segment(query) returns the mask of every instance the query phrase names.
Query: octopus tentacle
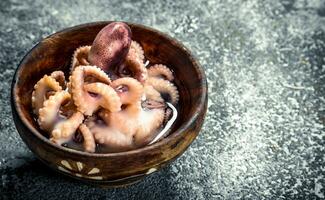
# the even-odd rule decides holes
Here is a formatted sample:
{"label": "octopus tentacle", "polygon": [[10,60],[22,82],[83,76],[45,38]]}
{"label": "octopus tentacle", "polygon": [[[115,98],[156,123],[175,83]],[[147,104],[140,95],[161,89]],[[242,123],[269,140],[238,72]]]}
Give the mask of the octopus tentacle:
{"label": "octopus tentacle", "polygon": [[178,102],[179,98],[179,94],[177,89],[175,85],[172,83],[166,80],[158,78],[150,77],[149,79],[148,77],[147,83],[153,86],[158,92],[163,93],[167,93],[170,97],[171,103],[175,105]]}
{"label": "octopus tentacle", "polygon": [[111,113],[106,110],[101,110],[97,115],[104,121],[107,126],[98,125],[94,125],[91,130],[94,134],[96,141],[101,144],[107,145],[112,148],[122,150],[128,148],[132,148],[133,144],[133,136],[136,132],[138,124],[133,117],[128,115],[125,111],[121,111],[116,113]]}
{"label": "octopus tentacle", "polygon": [[91,131],[94,135],[96,141],[105,147],[109,147],[111,151],[118,151],[136,148],[144,145],[148,143],[153,139],[154,133],[163,123],[165,110],[164,102],[158,102],[150,108],[144,109],[141,106],[141,100],[144,90],[142,84],[135,79],[127,77],[125,78],[121,78],[113,81],[111,85],[116,90],[120,97],[122,103],[128,105],[125,109],[118,112],[111,112],[104,109],[99,111],[98,116],[103,120],[106,125],[93,123],[89,126]]}
{"label": "octopus tentacle", "polygon": [[97,103],[93,103],[96,101],[96,97],[92,97],[88,92],[84,90],[85,78],[88,74],[94,77],[101,82],[108,84],[112,83],[111,82],[108,76],[100,69],[95,66],[79,66],[74,70],[70,79],[72,97],[76,106],[78,110],[86,115],[92,115],[92,113],[98,109]]}
{"label": "octopus tentacle", "polygon": [[99,107],[100,106],[111,111],[112,112],[116,112],[120,110],[121,108],[121,102],[115,90],[111,87],[103,83],[98,82],[96,83],[92,83],[85,85],[84,86],[84,90],[88,92],[95,93],[93,94],[99,95],[97,103]]}
{"label": "octopus tentacle", "polygon": [[133,143],[132,137],[129,137],[126,135],[109,127],[103,127],[97,126],[92,129],[91,130],[94,135],[96,142],[104,146],[104,147],[108,147],[111,152],[116,152],[128,150],[134,148]]}
{"label": "octopus tentacle", "polygon": [[129,110],[123,110],[119,112],[113,113],[109,112],[106,110],[101,110],[98,114],[98,115],[110,128],[115,129],[124,134],[130,136],[135,135],[138,124],[136,120],[139,115],[140,112],[134,112],[133,110],[127,109]]}
{"label": "octopus tentacle", "polygon": [[160,102],[163,102],[164,101],[159,92],[152,87],[151,85],[145,84],[144,86],[145,100],[152,100]]}
{"label": "octopus tentacle", "polygon": [[96,145],[95,143],[95,139],[93,134],[90,130],[85,124],[81,124],[79,127],[79,129],[84,139],[83,145],[86,152],[91,152],[91,153],[95,152]]}
{"label": "octopus tentacle", "polygon": [[[125,61],[119,67],[118,71],[120,76],[124,77],[127,76],[131,76],[133,77],[142,83],[143,83],[146,81],[147,77],[148,76],[146,67],[145,67],[143,62],[139,59],[137,54],[130,52],[126,57]],[[125,72],[126,70],[126,74]]]}
{"label": "octopus tentacle", "polygon": [[73,57],[72,55],[71,67],[71,71],[73,71],[77,66],[84,65],[88,65],[90,64],[88,60],[88,56],[91,46],[82,46],[78,48],[74,51]]}
{"label": "octopus tentacle", "polygon": [[56,71],[52,72],[50,76],[56,80],[60,85],[64,90],[66,86],[65,80],[65,76],[63,72],[61,71]]}
{"label": "octopus tentacle", "polygon": [[164,109],[152,109],[148,111],[142,111],[138,121],[139,126],[135,135],[134,136],[134,141],[137,146],[142,146],[150,142],[154,135],[156,129],[157,130],[162,125],[164,118]]}
{"label": "octopus tentacle", "polygon": [[[121,145],[127,145],[131,148],[142,146],[150,142],[152,138],[154,131],[160,127],[164,119],[164,111],[165,107],[163,102],[159,103],[163,106],[156,106],[152,108],[148,109],[144,109],[136,102],[139,102],[140,97],[138,94],[138,99],[134,99],[133,103],[126,109],[119,112],[113,113],[109,112],[106,110],[101,110],[97,115],[108,125],[107,129],[99,128],[97,130],[106,131],[110,130],[110,135],[106,137],[105,132],[98,131],[98,136],[95,136],[100,143],[117,148],[124,148],[126,147]],[[127,141],[133,143],[124,143]],[[120,134],[124,135],[122,138]]]}
{"label": "octopus tentacle", "polygon": [[162,78],[160,77],[167,79],[168,81],[172,81],[174,80],[174,76],[172,71],[167,67],[165,65],[159,64],[157,64],[152,66],[148,69],[148,73],[149,77],[153,77]]}
{"label": "octopus tentacle", "polygon": [[120,97],[122,104],[128,105],[126,104],[132,104],[140,102],[144,91],[142,84],[140,82],[133,78],[128,77],[124,77],[124,78],[117,79],[112,82],[112,87],[115,88],[115,89]]}
{"label": "octopus tentacle", "polygon": [[48,92],[54,91],[52,92],[60,91],[63,89],[62,88],[56,80],[50,76],[45,75],[45,76],[36,83],[34,87],[34,90],[32,94],[32,103],[33,111],[37,116],[39,113],[39,109],[43,107],[43,105],[44,101],[48,98],[47,95],[51,94]]}
{"label": "octopus tentacle", "polygon": [[137,42],[132,40],[129,51],[128,53],[131,54],[135,54],[139,60],[143,63],[144,61],[144,51],[140,44]]}
{"label": "octopus tentacle", "polygon": [[[137,147],[142,146],[150,142],[153,136],[154,131],[158,129],[161,126],[164,119],[164,108],[160,109],[156,109],[142,110],[135,115],[131,114],[127,111],[122,111],[115,113],[110,113],[104,110],[99,113],[99,115],[105,122],[109,126],[108,128],[112,132],[109,137],[110,140],[105,139],[105,132],[101,133],[96,133],[99,134],[98,139],[102,139],[102,144],[111,145],[120,145],[119,143],[125,144],[124,138],[120,138],[119,134],[121,133],[124,134],[128,141],[132,141],[130,148],[131,147]],[[116,136],[115,140],[112,138]],[[100,135],[103,134],[103,136]]]}
{"label": "octopus tentacle", "polygon": [[62,144],[66,142],[70,141],[74,134],[77,130],[80,125],[83,121],[84,119],[84,115],[80,112],[76,111],[71,117],[56,124],[52,132],[51,131],[51,136],[50,140],[57,144],[61,145]]}
{"label": "octopus tentacle", "polygon": [[57,119],[57,118],[61,104],[62,104],[68,100],[70,100],[71,97],[69,93],[65,91],[61,91],[57,92],[48,99],[49,100],[44,101],[43,106],[39,111],[39,115],[38,122],[41,128],[41,129],[49,131],[53,126]]}
{"label": "octopus tentacle", "polygon": [[89,80],[95,81],[94,80],[98,82],[102,82],[110,85],[111,81],[107,74],[102,70],[96,66],[81,66],[82,68],[84,78],[88,77],[86,76],[90,76],[93,78]]}

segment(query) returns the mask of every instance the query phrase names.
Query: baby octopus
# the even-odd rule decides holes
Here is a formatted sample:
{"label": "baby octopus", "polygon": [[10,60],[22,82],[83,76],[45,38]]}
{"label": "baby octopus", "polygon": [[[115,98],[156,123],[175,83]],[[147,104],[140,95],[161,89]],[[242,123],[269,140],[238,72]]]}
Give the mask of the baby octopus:
{"label": "baby octopus", "polygon": [[155,102],[149,106],[149,104],[143,104],[141,99],[144,94],[144,89],[142,84],[135,79],[128,77],[124,77],[116,80],[112,82],[112,86],[117,92],[124,107],[120,112],[110,112],[104,109],[99,112],[98,116],[104,121],[105,125],[101,124],[91,123],[89,127],[95,138],[98,143],[111,149],[111,151],[120,151],[135,148],[147,144],[154,135],[152,133],[160,127],[164,119],[164,114],[166,106],[164,102]]}
{"label": "baby octopus", "polygon": [[69,141],[84,119],[83,114],[77,111],[75,107],[71,101],[71,95],[66,91],[62,90],[62,88],[65,88],[65,80],[63,72],[59,71],[55,71],[49,76],[45,75],[42,79],[40,79],[34,87],[34,90],[32,94],[32,105],[34,113],[38,116],[38,122],[41,129],[50,133],[50,140],[57,144],[61,144]]}
{"label": "baby octopus", "polygon": [[118,152],[138,148],[156,141],[166,132],[164,125],[174,122],[176,110],[174,106],[178,104],[179,96],[178,89],[173,83],[175,78],[173,72],[166,66],[162,64],[156,64],[146,68],[144,50],[138,42],[131,40],[131,30],[125,23],[115,22],[104,27],[97,35],[91,46],[82,46],[76,49],[72,56],[71,65],[68,82],[66,82],[64,72],[56,71],[49,75],[45,75],[35,84],[32,96],[32,103],[33,111],[37,118],[38,123],[41,129],[47,132],[51,141],[59,145],[68,143],[72,141],[82,144],[84,151],[93,152],[100,150],[104,152]]}

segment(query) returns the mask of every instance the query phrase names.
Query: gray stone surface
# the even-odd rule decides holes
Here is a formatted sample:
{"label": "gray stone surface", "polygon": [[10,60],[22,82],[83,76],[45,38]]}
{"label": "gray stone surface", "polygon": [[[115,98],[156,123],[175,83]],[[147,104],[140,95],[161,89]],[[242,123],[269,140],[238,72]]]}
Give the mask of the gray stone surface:
{"label": "gray stone surface", "polygon": [[[219,1],[208,0],[196,1],[149,1],[145,0],[133,1],[107,1],[103,0],[81,1],[19,0],[0,0],[0,7],[0,135],[0,174],[1,178],[0,195],[3,199],[317,199],[324,198],[325,188],[325,156],[325,94],[325,2],[320,0],[295,0],[241,1],[237,0]],[[187,151],[174,163],[137,184],[122,189],[103,189],[81,184],[56,174],[38,162],[19,137],[12,120],[10,106],[10,84],[15,68],[24,55],[34,45],[44,37],[61,29],[79,24],[99,20],[125,20],[152,26],[177,38],[193,51],[206,71],[209,87],[209,107],[205,123],[200,135]]]}

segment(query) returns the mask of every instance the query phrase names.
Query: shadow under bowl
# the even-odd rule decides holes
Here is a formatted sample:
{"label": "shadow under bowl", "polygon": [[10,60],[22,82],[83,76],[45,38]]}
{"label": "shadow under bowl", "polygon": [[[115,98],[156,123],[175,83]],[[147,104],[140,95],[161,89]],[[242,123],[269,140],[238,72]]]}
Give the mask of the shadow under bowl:
{"label": "shadow under bowl", "polygon": [[55,70],[63,70],[68,77],[72,54],[75,49],[84,45],[91,45],[97,33],[110,22],[105,21],[85,24],[66,29],[49,36],[36,45],[23,59],[16,70],[11,87],[11,104],[14,122],[21,137],[34,154],[50,168],[77,179],[105,186],[118,186],[130,184],[156,171],[181,155],[193,141],[199,133],[203,122],[207,107],[207,86],[205,74],[198,62],[182,44],[169,36],[156,30],[142,25],[127,23],[132,31],[132,39],[140,43],[144,50],[145,56],[151,64],[160,63],[167,65],[174,71],[176,78],[175,82],[179,90],[180,95],[178,119],[170,132],[169,136],[151,145],[134,150],[124,152],[103,154],[82,152],[53,144],[44,136],[32,114],[31,101],[31,96],[34,86],[39,79]]}

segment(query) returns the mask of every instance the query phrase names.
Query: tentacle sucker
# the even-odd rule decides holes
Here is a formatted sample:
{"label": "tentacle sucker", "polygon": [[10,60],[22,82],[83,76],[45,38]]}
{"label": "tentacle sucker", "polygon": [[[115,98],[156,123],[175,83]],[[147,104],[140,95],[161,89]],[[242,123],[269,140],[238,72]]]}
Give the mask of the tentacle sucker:
{"label": "tentacle sucker", "polygon": [[144,60],[144,51],[140,44],[137,42],[132,40],[128,54],[132,54],[136,55],[136,56],[143,64]]}
{"label": "tentacle sucker", "polygon": [[74,53],[72,57],[71,66],[70,72],[71,70],[71,72],[77,67],[81,65],[85,66],[86,65],[90,65],[90,64],[88,60],[88,56],[91,46],[82,46],[78,48],[77,48]]}
{"label": "tentacle sucker", "polygon": [[50,76],[53,78],[59,83],[63,90],[64,89],[66,88],[65,76],[63,72],[61,71],[56,71],[52,72]]}
{"label": "tentacle sucker", "polygon": [[164,65],[160,64],[157,64],[152,66],[148,69],[148,73],[149,77],[152,77],[163,78],[169,81],[173,81],[174,80],[174,76],[172,72],[169,68]]}

